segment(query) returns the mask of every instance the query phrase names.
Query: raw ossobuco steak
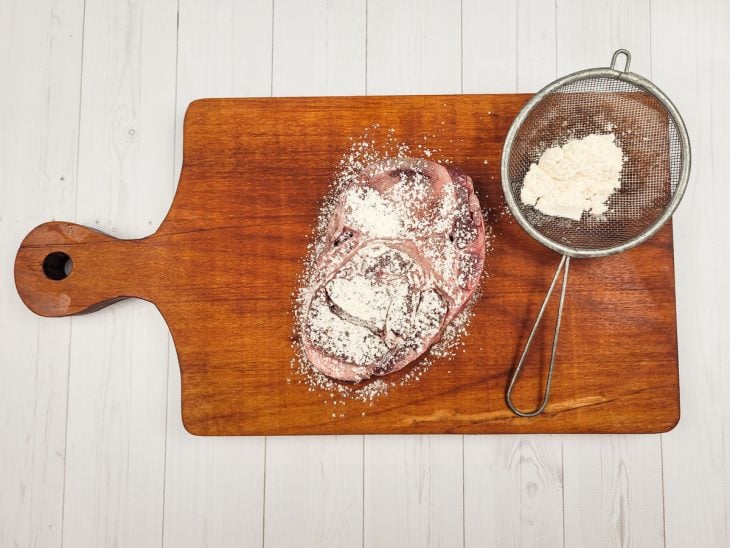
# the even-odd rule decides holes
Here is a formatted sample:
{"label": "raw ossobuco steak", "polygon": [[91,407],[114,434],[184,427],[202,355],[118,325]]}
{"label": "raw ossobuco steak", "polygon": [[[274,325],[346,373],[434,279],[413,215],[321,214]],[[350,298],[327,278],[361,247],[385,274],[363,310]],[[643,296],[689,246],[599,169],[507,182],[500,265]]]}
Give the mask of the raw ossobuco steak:
{"label": "raw ossobuco steak", "polygon": [[397,371],[420,356],[441,338],[445,328],[466,306],[478,284],[484,263],[485,247],[484,225],[479,202],[474,192],[471,178],[458,171],[424,159],[388,158],[368,166],[342,186],[327,226],[323,245],[314,263],[309,285],[302,293],[300,315],[300,336],[306,359],[315,368],[335,380],[357,381]]}

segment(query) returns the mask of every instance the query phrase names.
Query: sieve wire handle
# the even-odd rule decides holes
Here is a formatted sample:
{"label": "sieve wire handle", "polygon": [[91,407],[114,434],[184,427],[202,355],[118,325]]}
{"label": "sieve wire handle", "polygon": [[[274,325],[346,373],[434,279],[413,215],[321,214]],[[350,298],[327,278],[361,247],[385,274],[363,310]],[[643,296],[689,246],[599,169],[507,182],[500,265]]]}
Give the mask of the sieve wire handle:
{"label": "sieve wire handle", "polygon": [[[565,297],[569,270],[570,258],[564,254],[555,273],[543,303],[540,309],[519,361],[510,379],[506,394],[506,402],[511,411],[521,417],[533,417],[542,413],[546,407],[549,399],[550,389],[554,366]],[[553,338],[551,355],[542,403],[533,411],[521,411],[512,403],[512,393],[538,328],[554,290],[561,271],[563,271],[563,277],[557,317]]]}
{"label": "sieve wire handle", "polygon": [[625,63],[624,68],[622,72],[628,72],[629,70],[631,59],[631,55],[629,51],[625,49],[619,49],[614,52],[612,57],[611,62],[610,68],[616,70],[616,66],[618,59],[619,55],[624,55],[626,60]]}

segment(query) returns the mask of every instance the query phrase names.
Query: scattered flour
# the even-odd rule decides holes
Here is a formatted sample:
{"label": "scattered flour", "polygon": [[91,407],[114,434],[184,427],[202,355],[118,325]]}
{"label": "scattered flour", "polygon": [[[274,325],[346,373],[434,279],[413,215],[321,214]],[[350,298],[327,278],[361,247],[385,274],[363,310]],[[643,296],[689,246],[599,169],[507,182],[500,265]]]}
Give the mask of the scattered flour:
{"label": "scattered flour", "polygon": [[[295,375],[287,381],[306,385],[310,391],[318,393],[324,404],[343,406],[348,398],[371,404],[378,398],[388,394],[389,389],[418,381],[433,362],[428,355],[408,366],[407,371],[391,380],[381,378],[371,379],[355,384],[335,380],[323,374],[308,363],[298,336],[299,326],[304,319],[299,314],[306,295],[306,288],[318,285],[316,280],[321,274],[315,266],[316,259],[324,248],[326,227],[342,192],[347,191],[346,201],[349,212],[355,214],[356,228],[371,234],[376,233],[382,238],[397,238],[423,229],[414,223],[406,208],[393,208],[393,202],[385,203],[380,194],[372,189],[352,186],[350,181],[359,176],[364,167],[387,158],[413,157],[414,150],[408,145],[398,141],[393,130],[382,130],[377,125],[367,129],[359,140],[353,140],[350,149],[340,162],[340,169],[320,211],[303,273],[299,280],[300,292],[295,297],[294,347],[297,355],[291,365]],[[390,308],[396,303],[408,304],[407,283],[401,288],[389,285],[379,286],[360,276],[335,278],[325,285],[325,298],[336,305],[338,314],[358,321],[348,323],[348,332],[338,339],[343,343],[338,352],[355,363],[372,361],[372,356],[362,355],[356,349],[366,347],[377,353],[387,350],[377,344],[352,344],[353,339],[371,337],[373,328],[382,329]],[[467,331],[474,304],[479,297],[477,290],[463,311],[449,323],[439,342],[430,351],[431,357],[451,359],[464,346],[462,340]],[[395,202],[405,204],[420,198],[419,193],[427,194],[429,181],[424,178],[423,187],[411,178],[410,184],[396,184],[392,190],[394,195],[402,193]],[[424,330],[435,319],[430,316],[443,312],[443,304],[436,298],[432,304],[426,299],[421,303],[424,313],[417,328]],[[455,197],[447,194],[430,222],[453,216],[449,214],[457,204]],[[454,256],[432,257],[436,271],[453,269]],[[321,327],[328,330],[339,322],[327,321],[327,314],[334,314],[329,306],[322,306]],[[431,159],[440,149],[413,147]],[[468,240],[468,235],[455,231],[456,245],[460,236]],[[449,164],[449,158],[438,158],[438,163]],[[491,233],[487,233],[486,246],[489,251]],[[333,418],[344,416],[338,412]]]}
{"label": "scattered flour", "polygon": [[571,139],[564,145],[551,147],[544,152],[537,163],[533,163],[525,177],[520,197],[523,204],[531,205],[546,215],[563,217],[579,221],[585,211],[593,215],[603,215],[608,209],[607,200],[621,185],[620,179],[624,161],[622,149],[617,144],[613,133],[607,134],[592,134],[580,139]]}

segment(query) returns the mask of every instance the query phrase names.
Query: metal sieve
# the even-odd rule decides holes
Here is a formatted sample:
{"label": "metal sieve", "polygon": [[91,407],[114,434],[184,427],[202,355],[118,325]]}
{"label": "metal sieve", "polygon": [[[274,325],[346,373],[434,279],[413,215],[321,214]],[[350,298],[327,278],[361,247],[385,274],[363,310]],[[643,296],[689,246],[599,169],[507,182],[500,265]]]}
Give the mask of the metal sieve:
{"label": "metal sieve", "polygon": [[[514,121],[506,137],[501,164],[502,186],[508,206],[519,224],[537,241],[563,255],[518,362],[511,376],[506,393],[507,404],[514,413],[523,417],[535,416],[543,412],[548,403],[571,258],[600,257],[625,251],[647,240],[670,218],[681,200],[687,185],[690,168],[690,145],[685,125],[677,109],[662,91],[648,80],[629,71],[631,56],[627,50],[619,49],[613,55],[610,67],[582,70],[559,79],[539,91],[523,108]],[[532,206],[523,204],[520,197],[523,181],[531,165],[537,163],[544,151],[553,146],[565,144],[571,139],[612,132],[624,155],[620,188],[608,200],[608,212],[598,217],[585,212],[580,220],[545,215]],[[535,335],[562,271],[563,277],[550,360],[542,403],[532,412],[521,411],[512,403],[512,393]],[[620,54],[626,57],[623,71],[615,68]]]}

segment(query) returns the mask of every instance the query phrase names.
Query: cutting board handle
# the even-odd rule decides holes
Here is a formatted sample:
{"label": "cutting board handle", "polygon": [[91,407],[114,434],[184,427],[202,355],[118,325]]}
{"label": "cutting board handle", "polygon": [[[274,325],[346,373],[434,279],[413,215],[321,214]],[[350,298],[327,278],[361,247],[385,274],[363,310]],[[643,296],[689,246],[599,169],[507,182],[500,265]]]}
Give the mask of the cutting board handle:
{"label": "cutting board handle", "polygon": [[68,222],[47,222],[33,229],[22,242],[16,257],[14,270],[16,287],[23,302],[34,312],[42,316],[55,317],[92,312],[119,300],[129,297],[149,298],[140,282],[151,275],[150,265],[155,263],[151,254],[153,246],[144,246],[144,240],[123,240],[115,238],[96,230]]}

